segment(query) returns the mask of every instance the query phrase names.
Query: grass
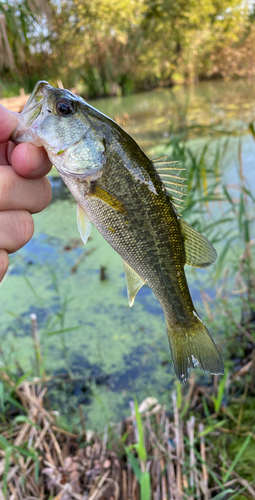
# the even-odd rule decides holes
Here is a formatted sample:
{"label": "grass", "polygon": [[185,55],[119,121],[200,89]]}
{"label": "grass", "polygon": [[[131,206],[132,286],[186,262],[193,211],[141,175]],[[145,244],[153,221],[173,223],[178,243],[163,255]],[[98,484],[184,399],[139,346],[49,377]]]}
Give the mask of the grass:
{"label": "grass", "polygon": [[[175,500],[217,498],[236,499],[255,498],[254,472],[255,408],[255,383],[254,332],[249,313],[252,305],[248,297],[240,298],[238,309],[240,316],[245,307],[248,312],[243,320],[238,322],[232,313],[232,306],[225,296],[219,301],[224,310],[226,324],[231,333],[225,340],[225,360],[235,351],[235,357],[229,363],[224,377],[211,377],[211,383],[193,373],[184,388],[178,382],[168,396],[172,401],[172,412],[153,400],[146,400],[139,406],[135,400],[131,406],[133,415],[115,426],[107,425],[103,434],[86,430],[86,422],[80,407],[80,431],[67,427],[51,406],[48,396],[52,377],[46,373],[42,347],[43,335],[38,330],[35,314],[31,319],[31,333],[34,349],[34,360],[31,371],[19,376],[17,366],[1,366],[0,402],[1,406],[0,441],[0,497],[8,499],[15,493],[20,500],[31,498],[56,499],[67,493],[76,498],[86,497],[90,500],[105,498],[144,500],[151,498]],[[44,335],[55,334],[58,339],[65,333],[65,316],[67,308],[67,298],[63,298],[60,313],[50,316],[43,330]],[[245,252],[237,271],[243,274],[243,265],[253,269],[250,253]],[[55,282],[56,291],[59,285]]]}
{"label": "grass", "polygon": [[[81,499],[85,497],[91,500],[106,498],[145,500],[152,498],[163,500],[170,498],[174,500],[215,498],[242,499],[255,497],[254,472],[254,456],[255,424],[250,428],[253,413],[248,422],[246,412],[251,413],[247,403],[251,395],[252,381],[247,369],[242,368],[239,372],[228,374],[227,381],[224,385],[224,395],[240,390],[240,384],[245,385],[246,395],[243,399],[242,418],[238,419],[229,395],[227,404],[220,404],[215,412],[214,392],[218,398],[222,391],[222,385],[214,375],[214,383],[210,387],[201,385],[193,372],[186,387],[176,383],[176,388],[171,391],[174,411],[168,412],[153,398],[148,398],[139,405],[135,400],[131,405],[131,416],[122,421],[121,425],[107,426],[101,435],[86,429],[86,423],[81,411],[81,433],[70,432],[58,425],[58,415],[47,406],[47,380],[35,378],[30,381],[24,380],[17,384],[2,370],[4,415],[0,425],[0,495],[7,500],[15,493],[20,500],[31,498],[56,499],[68,492],[70,497]],[[250,456],[250,471],[241,471],[245,460],[247,465],[247,452]],[[232,442],[238,442],[238,452],[228,446],[230,436]],[[188,405],[188,409],[184,416],[183,409]]]}
{"label": "grass", "polygon": [[[149,397],[139,405],[134,397],[131,406],[131,415],[117,425],[108,424],[101,435],[95,429],[87,430],[81,405],[78,410],[80,421],[79,429],[69,428],[50,403],[52,374],[46,372],[43,343],[46,336],[53,336],[60,343],[67,373],[67,380],[73,380],[68,357],[66,334],[80,326],[66,326],[66,315],[72,298],[68,296],[60,296],[60,286],[54,271],[50,270],[53,290],[60,298],[58,312],[50,315],[45,325],[38,331],[36,315],[31,316],[31,334],[33,341],[34,354],[30,370],[23,374],[16,359],[11,365],[4,356],[1,368],[0,399],[0,499],[54,499],[69,498],[96,500],[103,498],[142,500],[178,500],[235,499],[242,500],[255,498],[254,472],[255,468],[254,448],[255,432],[255,358],[254,317],[255,272],[252,227],[254,219],[254,197],[243,175],[241,141],[238,146],[237,163],[238,183],[235,187],[224,184],[220,173],[230,139],[220,141],[216,146],[208,142],[195,153],[183,135],[171,135],[170,150],[171,161],[178,160],[180,168],[187,167],[187,197],[182,214],[196,229],[202,232],[214,243],[221,246],[220,255],[211,276],[217,286],[216,299],[212,299],[203,291],[202,296],[211,330],[222,330],[222,341],[226,370],[224,377],[211,376],[210,381],[193,373],[184,388],[179,383],[168,393],[168,409]],[[37,292],[26,277],[27,284],[38,301]],[[254,138],[254,129],[250,124],[247,128]]]}
{"label": "grass", "polygon": [[[140,415],[137,401],[135,400],[134,404],[135,416],[134,424],[136,433],[136,438],[137,442],[129,447],[125,447],[125,451],[140,486],[140,492],[141,500],[150,500],[151,496],[150,475],[146,468],[147,456],[144,438],[143,425],[141,415]],[[131,451],[133,449],[137,452],[138,459],[133,455]]]}

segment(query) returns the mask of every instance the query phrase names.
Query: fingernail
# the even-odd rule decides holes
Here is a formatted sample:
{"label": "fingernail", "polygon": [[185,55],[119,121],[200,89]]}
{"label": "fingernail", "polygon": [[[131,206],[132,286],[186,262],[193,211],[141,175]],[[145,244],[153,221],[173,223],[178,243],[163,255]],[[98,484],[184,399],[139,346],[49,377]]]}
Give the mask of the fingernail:
{"label": "fingernail", "polygon": [[34,172],[40,169],[43,165],[44,160],[45,156],[44,153],[43,148],[39,148],[31,145],[28,147],[26,159],[30,170]]}

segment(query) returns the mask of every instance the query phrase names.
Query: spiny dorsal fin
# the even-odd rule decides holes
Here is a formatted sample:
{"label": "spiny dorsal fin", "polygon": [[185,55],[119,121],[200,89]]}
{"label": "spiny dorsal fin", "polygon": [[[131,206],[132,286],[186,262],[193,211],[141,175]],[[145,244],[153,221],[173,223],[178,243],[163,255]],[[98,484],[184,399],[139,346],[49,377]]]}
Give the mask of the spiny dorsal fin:
{"label": "spiny dorsal fin", "polygon": [[77,202],[77,223],[81,238],[83,241],[85,245],[86,243],[88,238],[90,234],[92,228],[92,224],[90,220],[85,212]]}
{"label": "spiny dorsal fin", "polygon": [[215,262],[217,258],[217,253],[215,249],[212,244],[208,241],[206,237],[201,234],[193,228],[185,221],[183,219],[179,219],[184,240],[186,264],[190,265],[194,267],[203,268],[207,268]]}
{"label": "spiny dorsal fin", "polygon": [[186,169],[177,167],[178,162],[174,161],[168,161],[166,156],[153,160],[153,164],[163,183],[165,188],[172,198],[172,202],[179,211],[182,208],[180,204],[184,201],[181,197],[186,196],[185,190],[186,186],[183,181],[188,180],[180,175],[180,172],[185,171]]}
{"label": "spiny dorsal fin", "polygon": [[122,259],[126,278],[128,297],[130,307],[133,305],[136,295],[139,290],[143,285],[145,283],[143,279],[135,272],[133,268]]}

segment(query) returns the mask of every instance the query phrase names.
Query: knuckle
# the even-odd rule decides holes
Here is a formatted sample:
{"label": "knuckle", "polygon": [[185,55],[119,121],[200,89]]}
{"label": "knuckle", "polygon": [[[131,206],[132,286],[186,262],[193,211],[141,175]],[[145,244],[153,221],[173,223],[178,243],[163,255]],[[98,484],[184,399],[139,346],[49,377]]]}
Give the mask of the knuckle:
{"label": "knuckle", "polygon": [[39,212],[46,208],[50,203],[52,198],[51,185],[50,180],[45,177],[37,181],[41,184],[40,185],[39,191],[40,195],[38,198],[35,213]]}
{"label": "knuckle", "polygon": [[12,192],[13,184],[13,178],[12,171],[11,167],[6,166],[2,166],[1,168],[1,172],[0,193],[0,208],[3,210],[7,208],[7,205],[10,199],[10,193]]}
{"label": "knuckle", "polygon": [[14,230],[14,237],[17,243],[16,247],[20,248],[26,244],[32,237],[34,232],[34,224],[33,219],[31,215],[28,211],[24,210],[17,210],[14,219],[14,224],[13,228]]}
{"label": "knuckle", "polygon": [[21,232],[20,233],[23,240],[22,246],[28,242],[32,237],[34,232],[34,223],[33,219],[31,215],[28,211],[24,210],[20,210],[19,213],[19,220]]}
{"label": "knuckle", "polygon": [[46,177],[44,178],[45,184],[45,188],[44,186],[45,192],[45,199],[46,205],[47,207],[50,203],[52,199],[52,195],[51,186],[50,180]]}

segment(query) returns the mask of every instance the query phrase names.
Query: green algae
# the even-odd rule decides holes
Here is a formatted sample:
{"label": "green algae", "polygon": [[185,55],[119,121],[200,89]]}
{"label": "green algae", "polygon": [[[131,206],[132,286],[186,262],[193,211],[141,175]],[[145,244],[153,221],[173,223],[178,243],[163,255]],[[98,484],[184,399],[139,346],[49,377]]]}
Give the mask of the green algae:
{"label": "green algae", "polygon": [[[85,247],[80,244],[76,223],[76,205],[67,201],[60,201],[50,205],[43,214],[35,215],[35,234],[32,242],[11,258],[11,271],[2,286],[2,301],[1,346],[9,363],[13,364],[17,358],[24,373],[31,368],[31,357],[33,353],[33,343],[30,334],[30,314],[34,311],[37,315],[45,372],[52,375],[70,370],[76,376],[83,377],[88,385],[92,386],[97,375],[105,376],[106,383],[97,383],[91,391],[87,418],[94,422],[101,400],[106,407],[104,418],[99,411],[98,424],[104,420],[117,421],[128,408],[126,402],[132,393],[136,392],[140,397],[158,393],[162,395],[169,389],[173,374],[166,373],[166,368],[162,366],[164,352],[169,349],[165,329],[164,316],[151,291],[147,287],[144,300],[138,297],[134,306],[130,309],[127,298],[125,279],[121,258],[117,255],[94,228],[90,239]],[[80,398],[70,398],[65,412],[66,397],[62,394],[58,395],[52,388],[54,403],[63,406],[63,412],[67,419],[73,413],[71,409]],[[69,301],[62,326],[68,331],[53,335],[54,331],[62,330],[60,322],[53,326],[65,301]],[[83,251],[88,253],[78,266],[77,272],[73,273],[71,269]],[[107,280],[100,281],[100,266],[106,267]]]}
{"label": "green algae", "polygon": [[[124,273],[121,259],[109,246],[94,228],[85,248],[80,240],[76,222],[76,204],[65,192],[61,201],[58,192],[55,201],[41,214],[35,214],[35,235],[29,244],[11,257],[10,273],[1,287],[1,323],[0,330],[2,361],[15,371],[17,362],[25,373],[33,368],[33,344],[31,336],[30,314],[34,312],[37,316],[44,368],[48,375],[68,374],[83,380],[57,383],[50,384],[51,404],[58,409],[66,420],[77,423],[77,405],[84,405],[86,419],[89,426],[101,429],[106,421],[117,422],[127,411],[129,398],[136,394],[139,401],[148,396],[154,396],[170,408],[170,391],[174,377],[172,369],[163,313],[150,289],[143,287],[138,294],[134,306],[130,309],[128,303]],[[177,130],[182,127],[184,89],[176,88],[126,98],[98,101],[95,106],[113,117],[129,110],[131,122],[124,127],[147,149],[155,156],[160,156],[169,138],[171,120]],[[190,95],[190,106],[193,110],[186,124],[190,126],[196,121],[208,126],[208,114],[212,113],[212,120],[216,121],[223,112],[226,119],[236,126],[240,125],[241,112],[245,109],[245,117],[251,116],[251,106],[245,107],[247,96],[243,91],[236,96],[239,107],[228,107],[228,99],[233,99],[233,91],[227,98],[228,85],[223,93],[222,104],[213,109],[217,84],[192,88]],[[187,268],[189,285],[195,283],[195,305],[202,310],[198,289],[209,291],[213,281],[213,271],[199,272]],[[217,318],[214,325],[215,339],[230,328]],[[201,139],[193,139],[194,153],[202,145]],[[106,270],[107,280],[100,281],[100,270],[103,266]],[[248,143],[246,154],[248,159],[253,147]],[[232,264],[238,257],[231,251],[230,259]],[[229,166],[228,171],[232,181],[234,168]],[[58,181],[57,173],[53,168],[51,175]],[[49,334],[64,329],[63,333]],[[203,311],[203,318],[208,321]]]}

